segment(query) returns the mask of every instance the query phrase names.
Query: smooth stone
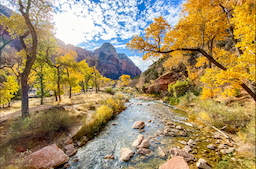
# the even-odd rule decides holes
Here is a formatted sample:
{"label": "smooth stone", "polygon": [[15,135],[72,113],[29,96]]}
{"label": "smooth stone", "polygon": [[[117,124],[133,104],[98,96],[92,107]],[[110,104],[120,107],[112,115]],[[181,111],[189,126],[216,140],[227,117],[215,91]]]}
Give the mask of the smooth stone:
{"label": "smooth stone", "polygon": [[184,159],[184,158],[180,156],[175,156],[177,157],[173,157],[164,164],[163,165],[158,168],[160,169],[189,169],[189,167],[187,163]]}
{"label": "smooth stone", "polygon": [[200,158],[196,164],[197,167],[201,169],[212,169],[212,167],[208,164],[206,160],[202,158]]}
{"label": "smooth stone", "polygon": [[158,153],[160,157],[165,157],[167,154],[164,150],[163,148],[159,147],[158,148]]}
{"label": "smooth stone", "polygon": [[177,148],[174,148],[170,150],[170,154],[173,156],[182,156],[186,162],[194,160],[194,156],[193,155],[186,152],[182,150]]}

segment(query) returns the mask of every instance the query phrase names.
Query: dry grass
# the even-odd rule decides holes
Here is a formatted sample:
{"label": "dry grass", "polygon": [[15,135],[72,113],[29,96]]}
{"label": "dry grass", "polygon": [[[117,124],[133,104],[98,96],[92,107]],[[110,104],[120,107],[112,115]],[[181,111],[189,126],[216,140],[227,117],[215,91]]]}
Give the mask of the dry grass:
{"label": "dry grass", "polygon": [[[93,105],[96,109],[101,106],[99,103],[113,96],[109,94],[104,92],[89,92],[72,96],[71,99],[66,96],[62,96],[62,102],[56,102],[54,97],[45,98],[44,101],[45,104],[41,106],[40,103],[40,99],[35,98],[29,99],[30,113],[31,117],[26,119],[21,122],[22,119],[20,119],[21,114],[20,110],[21,106],[21,101],[15,101],[10,108],[0,109],[1,113],[0,124],[0,139],[2,144],[0,147],[3,151],[1,151],[0,156],[0,167],[3,163],[5,167],[10,168],[14,168],[18,165],[9,165],[9,161],[12,160],[16,163],[15,161],[21,159],[19,156],[15,156],[14,148],[19,145],[21,145],[25,148],[28,148],[34,152],[35,151],[40,149],[49,144],[56,143],[60,147],[64,146],[64,141],[76,134],[80,127],[90,119],[92,118],[94,111],[88,109],[89,104]],[[60,114],[65,118],[56,118],[56,113],[51,114],[49,110],[55,107],[55,106],[62,107],[62,106],[66,109],[61,111],[70,112],[69,115]],[[51,121],[47,120],[47,124],[43,123],[46,114],[41,111],[48,113],[49,118],[54,119]],[[70,124],[70,119],[73,119],[71,123]],[[39,128],[38,125],[44,126]],[[28,137],[24,138],[25,134]],[[33,130],[30,130],[32,126]],[[49,136],[49,132],[51,133]]]}

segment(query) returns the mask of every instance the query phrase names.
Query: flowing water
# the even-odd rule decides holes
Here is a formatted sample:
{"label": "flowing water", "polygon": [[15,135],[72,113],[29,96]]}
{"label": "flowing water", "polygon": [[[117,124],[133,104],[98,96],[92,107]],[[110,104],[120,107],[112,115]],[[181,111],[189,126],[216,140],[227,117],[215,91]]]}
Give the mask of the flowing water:
{"label": "flowing water", "polygon": [[[107,169],[130,168],[140,168],[147,169],[157,168],[164,163],[165,163],[168,157],[163,158],[158,155],[158,147],[161,147],[167,151],[176,146],[179,138],[185,139],[182,137],[162,136],[164,135],[157,136],[149,141],[150,145],[149,148],[152,152],[147,155],[142,155],[136,154],[127,162],[123,162],[120,158],[120,152],[121,148],[126,147],[136,151],[131,146],[134,140],[136,140],[138,135],[141,134],[146,138],[153,136],[157,133],[164,130],[165,122],[172,121],[181,123],[186,120],[186,113],[172,107],[153,101],[146,101],[130,99],[130,102],[126,103],[127,109],[115,117],[115,119],[109,122],[101,133],[78,150],[77,154],[70,158],[69,163],[72,165],[68,168],[77,169]],[[141,133],[136,129],[133,129],[132,126],[135,121],[143,121],[146,125],[144,128],[145,132]],[[188,134],[187,139],[197,132],[195,129],[187,127]],[[104,159],[105,155],[110,155],[114,156],[114,160]],[[137,105],[140,101],[143,105]],[[147,121],[149,120],[155,121],[153,123]],[[79,159],[76,163],[74,159]]]}

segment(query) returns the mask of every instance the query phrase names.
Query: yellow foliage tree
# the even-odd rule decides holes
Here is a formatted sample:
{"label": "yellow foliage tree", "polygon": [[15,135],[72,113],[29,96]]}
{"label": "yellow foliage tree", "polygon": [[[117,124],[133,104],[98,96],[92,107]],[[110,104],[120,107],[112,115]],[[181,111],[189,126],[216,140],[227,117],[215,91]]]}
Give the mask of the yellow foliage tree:
{"label": "yellow foliage tree", "polygon": [[123,74],[120,78],[121,82],[122,82],[121,86],[125,86],[129,85],[129,80],[131,80],[130,75],[127,75]]}
{"label": "yellow foliage tree", "polygon": [[10,102],[13,97],[14,97],[16,92],[17,92],[19,88],[17,82],[15,80],[16,78],[12,76],[6,76],[4,72],[3,74],[3,71],[0,72],[3,76],[4,74],[7,78],[5,82],[1,83],[0,84],[0,105],[4,105]]}
{"label": "yellow foliage tree", "polygon": [[[208,67],[205,71],[205,73],[201,80],[204,84],[203,98],[212,97],[216,93],[221,92],[220,88],[224,85],[230,85],[233,87],[221,93],[232,96],[236,88],[242,88],[256,100],[255,92],[250,88],[250,84],[255,83],[255,8],[255,2],[251,0],[245,1],[227,0],[190,0],[183,4],[183,8],[181,14],[181,18],[178,24],[172,29],[162,17],[156,18],[154,22],[145,30],[145,38],[140,36],[134,36],[132,40],[127,44],[127,48],[145,53],[142,59],[149,59],[152,57],[163,57],[167,54],[175,52],[175,56],[171,58],[169,63],[175,63],[175,60],[180,60],[181,54],[192,52],[198,52],[201,56],[198,60],[197,66],[201,66],[208,63]],[[226,37],[230,37],[232,44],[236,47],[236,51],[231,52],[223,49],[218,46],[218,41],[224,41]]]}
{"label": "yellow foliage tree", "polygon": [[12,36],[12,38],[19,37],[19,39],[23,49],[23,53],[25,53],[25,63],[21,72],[19,73],[20,75],[22,103],[22,116],[29,116],[28,105],[29,107],[28,100],[28,92],[29,88],[28,81],[31,69],[36,59],[38,43],[38,39],[43,36],[47,36],[49,32],[51,32],[53,27],[50,21],[52,16],[51,13],[52,11],[51,2],[47,0],[29,0],[25,1],[19,0],[10,1],[15,9],[15,11],[19,11],[19,14],[15,13],[8,18],[8,17],[4,15],[0,16],[0,23]]}

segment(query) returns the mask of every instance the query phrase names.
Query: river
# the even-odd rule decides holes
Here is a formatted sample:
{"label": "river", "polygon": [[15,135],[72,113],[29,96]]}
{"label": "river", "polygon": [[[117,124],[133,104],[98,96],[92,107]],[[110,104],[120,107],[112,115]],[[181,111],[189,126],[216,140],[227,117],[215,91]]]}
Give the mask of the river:
{"label": "river", "polygon": [[[69,163],[72,165],[68,168],[77,169],[114,169],[123,168],[150,169],[159,168],[159,166],[166,162],[170,155],[163,158],[158,155],[158,147],[162,148],[167,152],[172,148],[182,146],[177,140],[183,140],[187,141],[191,138],[195,139],[200,133],[195,129],[182,124],[186,121],[187,113],[161,103],[153,101],[145,101],[133,99],[126,103],[127,109],[118,115],[106,125],[104,129],[100,134],[90,141],[84,146],[78,149],[77,154],[70,158]],[[154,139],[149,140],[150,145],[149,148],[152,152],[147,155],[142,155],[136,154],[127,162],[123,162],[120,158],[120,152],[121,148],[126,147],[136,151],[132,146],[133,141],[136,140],[139,134],[142,134],[146,138],[154,135]],[[158,133],[163,132],[165,126],[168,121],[173,121],[183,126],[187,133],[187,137],[177,137],[167,136]],[[142,121],[146,124],[144,128],[145,132],[141,133],[136,129],[131,128],[135,121]],[[105,155],[110,155],[114,156],[114,160],[104,159]],[[147,121],[149,120],[154,121],[154,123]],[[74,159],[79,159],[76,163]]]}

